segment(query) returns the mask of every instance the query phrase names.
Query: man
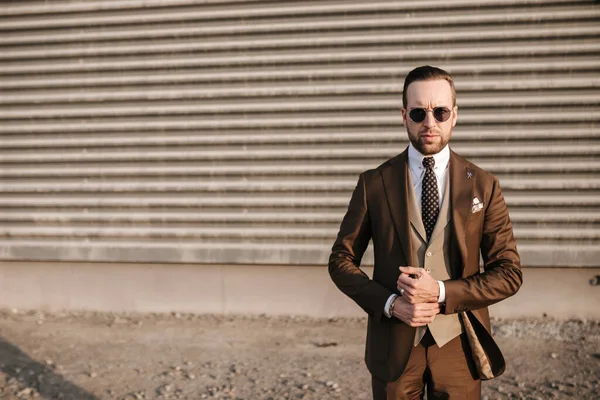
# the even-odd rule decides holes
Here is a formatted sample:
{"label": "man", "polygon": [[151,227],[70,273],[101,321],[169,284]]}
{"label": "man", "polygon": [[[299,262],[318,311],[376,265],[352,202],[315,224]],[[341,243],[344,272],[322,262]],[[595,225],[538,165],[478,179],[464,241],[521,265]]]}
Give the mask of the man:
{"label": "man", "polygon": [[[374,399],[422,399],[426,390],[429,399],[479,399],[481,395],[481,378],[487,379],[500,375],[504,369],[504,360],[492,338],[487,307],[516,293],[522,282],[519,258],[506,205],[496,178],[450,150],[448,144],[458,116],[452,76],[438,68],[423,65],[410,72],[404,82],[402,115],[410,143],[405,151],[374,169],[361,173],[329,259],[329,272],[336,286],[368,313],[365,361],[371,374]],[[362,256],[371,238],[373,243],[375,261],[372,280],[359,268]],[[483,260],[483,272],[479,268],[480,252]]]}

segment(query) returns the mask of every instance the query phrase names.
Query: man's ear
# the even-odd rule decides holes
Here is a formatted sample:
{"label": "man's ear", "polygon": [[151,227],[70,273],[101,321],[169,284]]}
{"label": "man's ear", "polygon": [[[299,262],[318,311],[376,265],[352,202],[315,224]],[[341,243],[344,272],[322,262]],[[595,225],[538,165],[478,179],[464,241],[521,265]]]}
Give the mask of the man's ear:
{"label": "man's ear", "polygon": [[455,126],[457,122],[458,114],[458,107],[454,105],[453,110],[452,123],[452,127],[456,127]]}
{"label": "man's ear", "polygon": [[407,124],[407,112],[405,108],[403,107],[401,107],[401,111],[403,122],[403,124],[406,128]]}

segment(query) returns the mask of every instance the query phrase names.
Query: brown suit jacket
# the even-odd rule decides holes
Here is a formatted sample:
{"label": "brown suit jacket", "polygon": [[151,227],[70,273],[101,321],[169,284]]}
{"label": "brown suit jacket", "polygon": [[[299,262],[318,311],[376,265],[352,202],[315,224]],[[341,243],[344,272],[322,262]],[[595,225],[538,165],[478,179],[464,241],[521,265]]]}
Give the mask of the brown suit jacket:
{"label": "brown suit jacket", "polygon": [[[368,313],[368,322],[365,360],[369,371],[380,379],[391,381],[398,379],[404,370],[413,345],[415,329],[395,318],[387,318],[382,311],[391,293],[397,293],[398,265],[416,265],[412,257],[410,227],[407,196],[408,190],[408,149],[374,169],[361,174],[344,217],[329,260],[329,273],[336,286]],[[497,179],[492,175],[451,151],[449,166],[452,235],[450,244],[452,271],[450,280],[445,281],[446,297],[443,313],[447,314],[471,311],[489,335],[485,340],[492,340],[489,316],[487,307],[516,293],[523,282],[520,262],[509,216]],[[359,268],[363,254],[371,238],[373,240],[374,256],[374,272],[372,280]],[[491,354],[498,375],[504,368],[503,356]],[[472,209],[474,196],[484,205],[477,213]],[[479,271],[480,250],[483,260],[484,272]]]}

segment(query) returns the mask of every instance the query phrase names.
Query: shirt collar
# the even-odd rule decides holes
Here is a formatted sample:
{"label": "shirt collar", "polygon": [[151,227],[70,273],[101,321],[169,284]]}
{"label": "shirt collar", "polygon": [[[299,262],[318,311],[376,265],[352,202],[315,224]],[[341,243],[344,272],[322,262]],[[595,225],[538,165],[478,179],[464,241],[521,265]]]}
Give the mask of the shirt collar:
{"label": "shirt collar", "polygon": [[[419,170],[423,169],[422,161],[426,157],[420,153],[411,143],[409,143],[408,154],[409,167],[415,170]],[[439,153],[432,155],[435,161],[435,165],[434,169],[437,171],[444,171],[447,167],[449,162],[450,156],[450,150],[447,144]]]}

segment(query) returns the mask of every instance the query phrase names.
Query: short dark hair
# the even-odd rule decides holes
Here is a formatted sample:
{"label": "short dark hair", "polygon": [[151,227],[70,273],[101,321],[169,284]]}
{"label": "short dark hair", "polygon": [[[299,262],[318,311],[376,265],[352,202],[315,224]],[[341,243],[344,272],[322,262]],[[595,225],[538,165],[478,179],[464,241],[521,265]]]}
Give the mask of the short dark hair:
{"label": "short dark hair", "polygon": [[407,102],[407,89],[410,84],[416,81],[428,81],[441,79],[446,80],[450,84],[452,96],[452,106],[456,106],[456,93],[452,77],[446,70],[427,65],[418,67],[409,72],[405,79],[403,89],[402,99],[404,108],[406,108]]}

